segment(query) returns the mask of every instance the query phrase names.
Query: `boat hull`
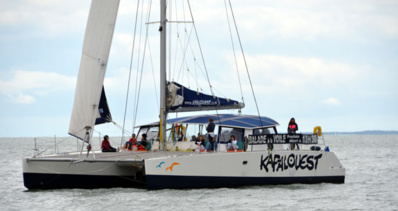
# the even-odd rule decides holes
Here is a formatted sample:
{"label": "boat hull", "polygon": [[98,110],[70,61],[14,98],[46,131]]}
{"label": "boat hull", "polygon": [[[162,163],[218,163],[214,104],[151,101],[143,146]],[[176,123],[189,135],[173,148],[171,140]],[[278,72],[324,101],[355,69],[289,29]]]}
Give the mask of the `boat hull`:
{"label": "boat hull", "polygon": [[207,153],[207,156],[196,155],[181,157],[155,158],[145,160],[147,189],[180,188],[198,188],[229,187],[276,184],[309,183],[344,183],[345,175],[345,170],[333,152],[315,151],[277,151],[272,153],[264,152],[253,152]]}
{"label": "boat hull", "polygon": [[147,187],[149,189],[177,189],[200,188],[212,188],[235,187],[265,185],[288,184],[300,183],[304,184],[327,183],[344,183],[344,176],[316,176],[294,177],[226,177],[186,176],[174,176],[152,175],[147,175],[147,182],[148,180]]}
{"label": "boat hull", "polygon": [[24,186],[29,189],[49,189],[72,188],[100,188],[123,187],[145,187],[143,180],[143,174],[142,167],[134,161],[103,160],[93,159],[82,160],[49,158],[31,158],[23,160],[23,170]]}
{"label": "boat hull", "polygon": [[124,176],[100,175],[96,175],[56,174],[25,173],[23,174],[24,180],[24,186],[29,189],[71,189],[75,188],[86,189],[103,188],[126,187],[137,187],[146,188],[145,184],[136,181],[134,176]]}
{"label": "boat hull", "polygon": [[267,151],[254,152],[216,152],[212,153],[154,152],[140,154],[140,159],[132,159],[138,155],[120,153],[108,154],[106,158],[63,159],[58,157],[23,159],[23,169],[24,185],[29,189],[87,188],[132,187],[136,188],[159,189],[171,188],[175,189],[188,188],[207,188],[230,187],[277,184],[308,183],[344,183],[345,175],[345,170],[333,152],[315,151],[275,151],[271,153]]}

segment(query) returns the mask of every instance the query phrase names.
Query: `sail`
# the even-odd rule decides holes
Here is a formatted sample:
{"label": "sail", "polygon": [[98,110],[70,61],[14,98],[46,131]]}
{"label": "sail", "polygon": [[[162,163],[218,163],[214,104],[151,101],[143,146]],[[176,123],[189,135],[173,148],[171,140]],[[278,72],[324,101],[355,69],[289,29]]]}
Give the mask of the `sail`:
{"label": "sail", "polygon": [[98,109],[108,60],[119,4],[119,0],[93,0],[91,6],[86,29],[80,66],[77,82],[74,103],[68,133],[83,140],[87,128],[92,129],[94,125],[98,113]]}
{"label": "sail", "polygon": [[102,89],[101,97],[99,103],[98,110],[96,118],[95,125],[101,124],[109,122],[112,122],[112,118],[109,107],[107,102],[104,86]]}
{"label": "sail", "polygon": [[189,89],[175,82],[169,82],[167,88],[168,86],[167,93],[167,106],[168,112],[185,112],[198,111],[211,110],[234,109],[240,109],[244,107],[244,103],[233,100],[218,97],[209,95],[192,90]]}

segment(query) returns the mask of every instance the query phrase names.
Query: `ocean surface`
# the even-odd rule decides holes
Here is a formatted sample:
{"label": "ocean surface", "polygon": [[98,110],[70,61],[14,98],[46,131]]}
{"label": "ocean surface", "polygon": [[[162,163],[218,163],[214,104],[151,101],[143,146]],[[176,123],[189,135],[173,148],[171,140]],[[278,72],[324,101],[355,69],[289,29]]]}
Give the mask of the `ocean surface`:
{"label": "ocean surface", "polygon": [[[23,186],[22,167],[22,158],[33,156],[34,138],[0,138],[0,159],[2,165],[0,169],[0,210],[174,210],[292,210],[398,210],[398,135],[330,135],[325,137],[326,144],[337,156],[346,169],[346,175],[345,184],[310,184],[275,185],[233,188],[177,190],[165,190],[149,191],[141,189],[126,188],[98,189],[87,190],[83,189],[72,189],[37,191],[29,191]],[[37,142],[38,148],[43,149],[62,151],[61,147],[55,150],[53,138],[40,138]],[[68,146],[74,150],[78,147],[74,140],[61,143]],[[61,138],[56,139],[61,142]]]}

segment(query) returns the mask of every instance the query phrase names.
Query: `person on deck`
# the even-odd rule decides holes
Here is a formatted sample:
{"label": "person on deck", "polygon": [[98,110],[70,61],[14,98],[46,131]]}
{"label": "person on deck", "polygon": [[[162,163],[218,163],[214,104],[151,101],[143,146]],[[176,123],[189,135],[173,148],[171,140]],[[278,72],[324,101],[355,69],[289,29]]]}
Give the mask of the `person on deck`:
{"label": "person on deck", "polygon": [[235,151],[239,149],[238,145],[237,144],[237,140],[236,140],[234,135],[231,135],[231,137],[229,141],[227,143],[227,150],[235,150]]}
{"label": "person on deck", "polygon": [[147,150],[149,151],[151,148],[151,142],[147,140],[147,134],[142,134],[142,137],[140,142],[137,142],[138,148],[139,149],[144,150],[142,149]]}
{"label": "person on deck", "polygon": [[203,137],[203,135],[199,135],[197,140],[195,142],[196,148],[196,152],[199,152],[205,149],[204,145],[205,143]]}
{"label": "person on deck", "polygon": [[215,128],[215,124],[212,122],[214,122],[213,118],[209,118],[209,122],[206,128],[206,129],[208,136],[209,141],[206,146],[206,150],[208,151],[217,150],[217,144],[214,138],[215,136],[214,132]]}
{"label": "person on deck", "polygon": [[137,141],[136,136],[136,134],[132,134],[132,136],[128,142],[126,142],[126,149],[131,150],[132,150],[133,146],[136,145]]}
{"label": "person on deck", "polygon": [[[298,131],[298,127],[297,123],[296,123],[294,118],[291,118],[289,122],[287,130],[290,135],[292,134],[296,134],[297,129]],[[291,150],[294,150],[295,149],[295,145],[297,145],[297,149],[299,149],[299,147],[298,143],[291,143],[290,146],[291,146]]]}
{"label": "person on deck", "polygon": [[101,147],[102,151],[103,152],[116,152],[117,150],[111,146],[109,141],[109,137],[110,136],[106,135],[104,137],[104,141],[103,139]]}
{"label": "person on deck", "polygon": [[296,123],[294,118],[291,118],[289,124],[288,123],[288,127],[287,131],[288,129],[288,134],[295,134],[298,129],[298,125]]}

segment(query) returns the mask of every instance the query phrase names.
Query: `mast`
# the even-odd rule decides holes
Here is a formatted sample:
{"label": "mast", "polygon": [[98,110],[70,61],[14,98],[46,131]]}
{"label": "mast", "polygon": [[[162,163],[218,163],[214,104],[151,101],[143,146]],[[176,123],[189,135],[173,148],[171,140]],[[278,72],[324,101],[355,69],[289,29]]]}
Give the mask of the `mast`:
{"label": "mast", "polygon": [[161,145],[161,149],[165,150],[166,124],[167,113],[166,106],[166,20],[167,22],[166,15],[166,0],[161,0],[160,3],[161,3],[160,10],[160,19],[161,17],[160,24],[161,24],[159,30],[161,34],[160,37],[160,132],[159,137]]}

